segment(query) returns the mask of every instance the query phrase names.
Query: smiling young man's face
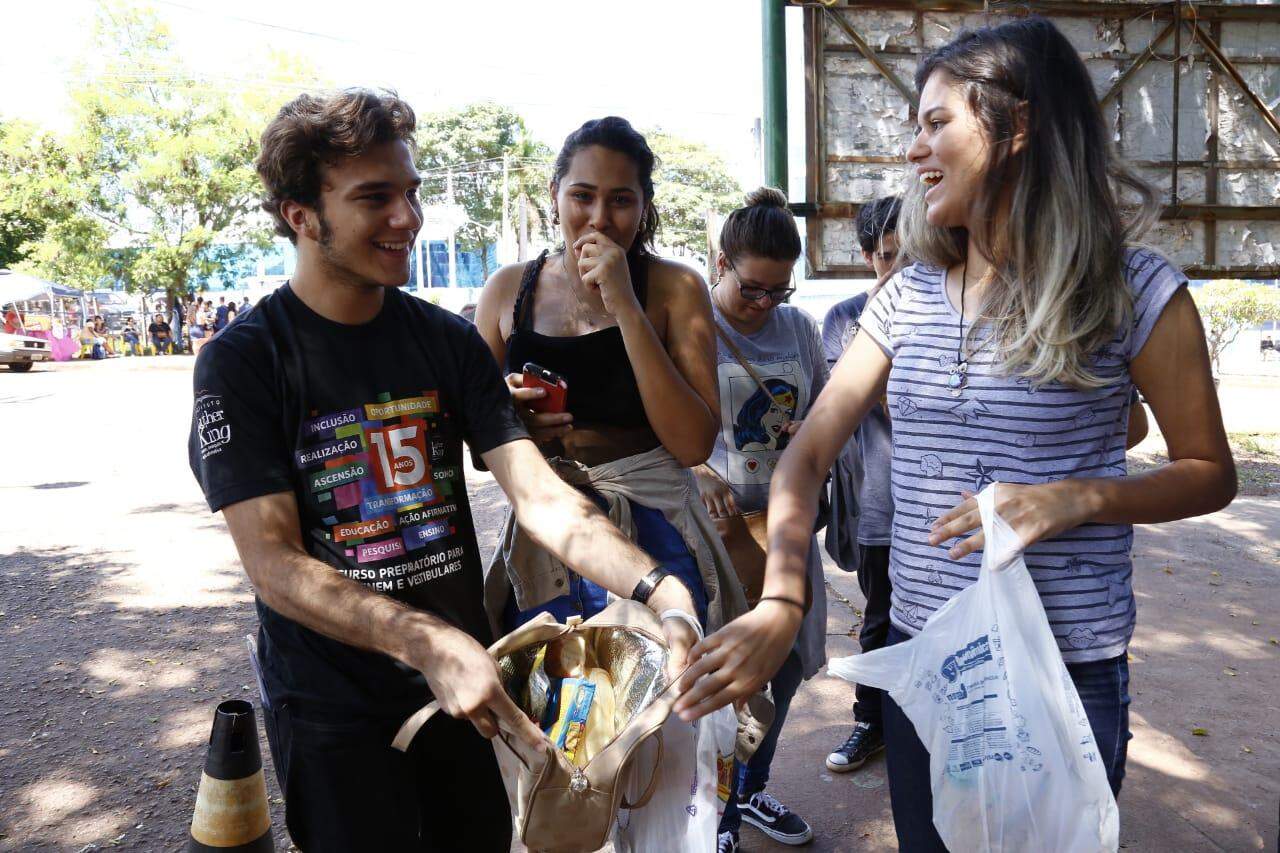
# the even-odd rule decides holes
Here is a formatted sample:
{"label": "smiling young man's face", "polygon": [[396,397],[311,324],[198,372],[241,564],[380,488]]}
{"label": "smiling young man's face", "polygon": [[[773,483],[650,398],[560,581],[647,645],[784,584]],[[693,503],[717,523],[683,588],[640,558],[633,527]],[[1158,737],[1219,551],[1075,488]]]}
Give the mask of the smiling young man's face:
{"label": "smiling young man's face", "polygon": [[352,284],[379,287],[400,287],[409,281],[411,251],[422,221],[418,190],[421,181],[413,162],[412,152],[403,141],[394,141],[373,147],[361,155],[324,168],[320,204],[308,213],[309,228],[298,234],[300,250],[304,239],[311,239],[329,271]]}

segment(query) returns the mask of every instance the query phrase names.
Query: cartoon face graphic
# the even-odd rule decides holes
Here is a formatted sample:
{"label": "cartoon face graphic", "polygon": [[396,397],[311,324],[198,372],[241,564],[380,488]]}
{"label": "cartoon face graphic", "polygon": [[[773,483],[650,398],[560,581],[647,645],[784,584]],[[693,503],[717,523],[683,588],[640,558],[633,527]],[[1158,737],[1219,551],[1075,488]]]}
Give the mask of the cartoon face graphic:
{"label": "cartoon face graphic", "polygon": [[793,384],[771,377],[765,383],[776,402],[765,395],[764,390],[758,389],[744,403],[738,413],[733,427],[735,446],[739,451],[781,450],[786,447],[790,437],[784,428],[796,415],[798,389]]}

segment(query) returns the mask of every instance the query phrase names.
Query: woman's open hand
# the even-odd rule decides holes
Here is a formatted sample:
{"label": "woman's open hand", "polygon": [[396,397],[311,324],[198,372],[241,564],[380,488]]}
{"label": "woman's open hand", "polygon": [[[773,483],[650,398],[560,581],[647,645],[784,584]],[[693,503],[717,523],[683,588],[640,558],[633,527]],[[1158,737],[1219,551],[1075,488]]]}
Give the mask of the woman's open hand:
{"label": "woman's open hand", "polygon": [[[1068,479],[1049,483],[1026,485],[1003,483],[997,484],[995,507],[998,515],[1017,533],[1025,548],[1089,521],[1097,511],[1088,480]],[[973,492],[962,491],[962,502],[934,521],[929,538],[930,545],[939,545],[950,539],[963,536],[975,529],[979,532],[958,542],[949,549],[949,556],[956,560],[985,547],[985,537],[981,530],[981,518]]]}

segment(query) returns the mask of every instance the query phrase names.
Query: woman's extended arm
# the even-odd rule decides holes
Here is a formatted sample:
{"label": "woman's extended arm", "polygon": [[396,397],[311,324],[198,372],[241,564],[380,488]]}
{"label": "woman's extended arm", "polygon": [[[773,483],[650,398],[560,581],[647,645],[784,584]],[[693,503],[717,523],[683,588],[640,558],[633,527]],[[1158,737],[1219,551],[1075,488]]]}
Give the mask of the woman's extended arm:
{"label": "woman's extended arm", "polygon": [[772,677],[789,653],[802,620],[807,553],[811,543],[819,489],[839,452],[870,409],[884,392],[892,362],[864,330],[860,332],[838,363],[827,385],[805,419],[801,429],[783,454],[771,481],[768,514],[768,555],[763,590],[762,603],[696,645],[690,654],[692,665],[680,684],[684,692],[675,708],[684,720],[694,720],[727,704],[750,696]]}
{"label": "woman's extended arm", "polygon": [[[1120,477],[1064,480],[1052,483],[1023,486],[1002,483],[997,496],[996,509],[1028,545],[1085,523],[1160,523],[1214,512],[1228,505],[1237,491],[1236,473],[1212,379],[1202,323],[1190,294],[1184,289],[1174,295],[1156,323],[1146,344],[1129,365],[1132,377],[1152,409],[1168,447],[1170,462],[1147,472]],[[980,527],[975,501],[970,497],[939,519],[929,540],[935,545]],[[949,552],[956,559],[984,547],[981,532],[954,545]]]}

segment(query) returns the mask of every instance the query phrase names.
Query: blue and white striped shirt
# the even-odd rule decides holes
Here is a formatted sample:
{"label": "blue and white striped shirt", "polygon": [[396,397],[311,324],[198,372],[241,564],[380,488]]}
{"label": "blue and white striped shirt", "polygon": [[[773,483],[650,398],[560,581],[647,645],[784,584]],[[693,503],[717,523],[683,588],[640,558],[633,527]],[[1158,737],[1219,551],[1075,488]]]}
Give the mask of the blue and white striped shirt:
{"label": "blue and white striped shirt", "polygon": [[[1081,391],[1055,381],[1034,389],[1028,380],[998,373],[992,347],[983,345],[981,330],[969,341],[967,383],[957,397],[946,385],[959,345],[959,313],[945,296],[944,270],[916,264],[900,272],[881,289],[862,318],[862,326],[893,360],[887,391],[892,421],[892,491],[895,508],[891,557],[892,623],[911,635],[917,634],[934,610],[977,579],[980,553],[953,562],[946,553],[954,541],[933,547],[927,541],[933,520],[959,503],[961,489],[978,491],[992,482],[1032,484],[1077,477],[1114,477],[1126,475],[1126,436],[1132,384],[1128,366],[1146,342],[1160,314],[1187,277],[1158,253],[1134,248],[1125,253],[1125,276],[1135,302],[1130,325],[1098,352],[1093,368],[1108,380],[1102,388]],[[1136,610],[1132,589],[1132,526],[1120,524],[1087,524],[1031,546],[1024,555],[1066,662],[1103,660],[1123,653],[1133,632]]]}

